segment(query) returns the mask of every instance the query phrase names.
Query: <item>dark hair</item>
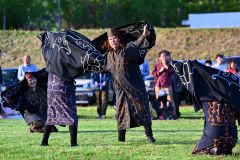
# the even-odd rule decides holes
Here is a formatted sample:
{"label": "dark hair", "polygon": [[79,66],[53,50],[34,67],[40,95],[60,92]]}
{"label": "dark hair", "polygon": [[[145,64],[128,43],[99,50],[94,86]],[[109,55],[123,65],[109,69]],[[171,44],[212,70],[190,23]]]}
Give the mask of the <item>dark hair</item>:
{"label": "dark hair", "polygon": [[204,64],[208,64],[207,63],[211,65],[212,65],[212,61],[210,60],[206,60]]}
{"label": "dark hair", "polygon": [[[118,37],[119,41],[119,48],[124,48],[125,46],[125,44],[121,35],[117,30],[113,29],[112,29],[108,32],[107,33],[108,36],[107,37],[111,35],[111,36],[115,36]],[[108,41],[108,38],[103,44],[101,47],[102,49],[106,49],[108,51],[113,51],[113,49],[110,45]]]}
{"label": "dark hair", "polygon": [[[227,64],[227,68],[230,69],[231,69],[231,63],[233,63],[237,64],[237,61],[233,59],[229,59]],[[237,73],[238,71],[238,69],[236,68]]]}
{"label": "dark hair", "polygon": [[110,36],[115,36],[119,37],[120,36],[120,32],[116,29],[110,29],[107,33],[108,38]]}
{"label": "dark hair", "polygon": [[222,54],[217,54],[216,56],[216,60],[218,57],[223,58],[224,58],[224,55]]}
{"label": "dark hair", "polygon": [[159,57],[163,54],[170,56],[172,54],[167,50],[161,50],[158,54]]}

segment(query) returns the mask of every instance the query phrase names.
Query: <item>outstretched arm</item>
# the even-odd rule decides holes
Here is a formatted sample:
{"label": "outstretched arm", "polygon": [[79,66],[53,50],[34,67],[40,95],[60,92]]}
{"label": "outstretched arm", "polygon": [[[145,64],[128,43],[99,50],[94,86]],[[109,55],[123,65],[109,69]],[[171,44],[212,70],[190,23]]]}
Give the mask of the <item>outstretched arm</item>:
{"label": "outstretched arm", "polygon": [[143,33],[137,40],[132,43],[138,48],[141,46],[148,35],[149,32],[147,28],[148,28],[147,24],[146,24],[143,29]]}

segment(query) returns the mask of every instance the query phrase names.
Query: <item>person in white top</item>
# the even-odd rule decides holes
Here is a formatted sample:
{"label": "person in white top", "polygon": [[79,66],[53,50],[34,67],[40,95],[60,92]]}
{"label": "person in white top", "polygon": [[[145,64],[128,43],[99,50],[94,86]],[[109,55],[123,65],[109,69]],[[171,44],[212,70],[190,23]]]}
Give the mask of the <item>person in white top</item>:
{"label": "person in white top", "polygon": [[222,54],[217,54],[216,57],[216,63],[212,65],[212,68],[218,69],[222,71],[224,71],[228,68],[227,67],[223,62],[224,58],[224,55]]}
{"label": "person in white top", "polygon": [[19,65],[18,72],[18,78],[20,81],[23,80],[26,72],[35,72],[39,70],[36,65],[32,64],[31,63],[31,57],[27,55],[26,54],[23,58],[23,63],[20,67]]}

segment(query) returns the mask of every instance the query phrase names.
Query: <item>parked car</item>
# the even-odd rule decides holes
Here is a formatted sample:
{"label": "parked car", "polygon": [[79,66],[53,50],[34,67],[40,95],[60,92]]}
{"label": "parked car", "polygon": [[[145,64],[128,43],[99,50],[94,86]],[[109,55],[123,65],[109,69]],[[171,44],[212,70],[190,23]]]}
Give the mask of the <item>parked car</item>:
{"label": "parked car", "polygon": [[228,61],[231,59],[235,60],[237,63],[238,69],[240,69],[240,56],[226,56],[226,58],[225,56],[223,60],[225,61],[223,63],[227,66]]}
{"label": "parked car", "polygon": [[19,68],[2,68],[2,74],[3,82],[1,87],[1,91],[3,91],[7,88],[14,85],[19,81],[17,77],[18,69]]}
{"label": "parked car", "polygon": [[95,87],[93,83],[93,81],[91,77],[91,73],[87,73],[80,76],[75,79],[76,85],[76,103],[84,105],[91,104],[95,103],[96,99],[95,92]]}
{"label": "parked car", "polygon": [[144,80],[145,86],[148,94],[149,94],[155,97],[154,84],[154,77],[151,75],[147,76],[146,76]]}
{"label": "parked car", "polygon": [[[76,84],[76,102],[77,104],[86,105],[92,104],[96,103],[95,86],[92,78],[91,73],[86,73],[81,76],[76,78],[75,80]],[[112,89],[112,82],[110,79],[108,86],[109,84],[108,101],[110,104],[114,104],[114,91]]]}

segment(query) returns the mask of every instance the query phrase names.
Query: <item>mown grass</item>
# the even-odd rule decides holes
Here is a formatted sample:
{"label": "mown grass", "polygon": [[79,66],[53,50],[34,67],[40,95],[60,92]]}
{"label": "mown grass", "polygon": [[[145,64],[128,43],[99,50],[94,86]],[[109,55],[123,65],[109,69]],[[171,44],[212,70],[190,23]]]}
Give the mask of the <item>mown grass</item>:
{"label": "mown grass", "polygon": [[50,147],[42,147],[39,145],[43,134],[37,133],[27,133],[28,127],[23,120],[0,120],[0,160],[23,159],[92,159],[115,159],[169,159],[173,160],[188,159],[198,159],[202,160],[207,159],[240,159],[240,149],[238,144],[234,149],[234,155],[230,156],[219,156],[199,155],[195,156],[191,154],[192,149],[200,138],[202,134],[203,125],[202,112],[194,113],[192,107],[181,107],[182,118],[174,121],[164,121],[154,120],[153,125],[154,135],[157,141],[154,145],[147,142],[144,133],[143,127],[134,128],[127,131],[126,143],[120,143],[117,141],[116,122],[114,118],[115,110],[111,107],[108,108],[107,114],[108,118],[103,120],[96,119],[96,107],[79,107],[78,110],[79,119],[78,138],[78,142],[79,146],[74,148],[69,147],[69,135],[68,128],[58,127],[59,131],[58,133],[52,133],[49,142]]}

